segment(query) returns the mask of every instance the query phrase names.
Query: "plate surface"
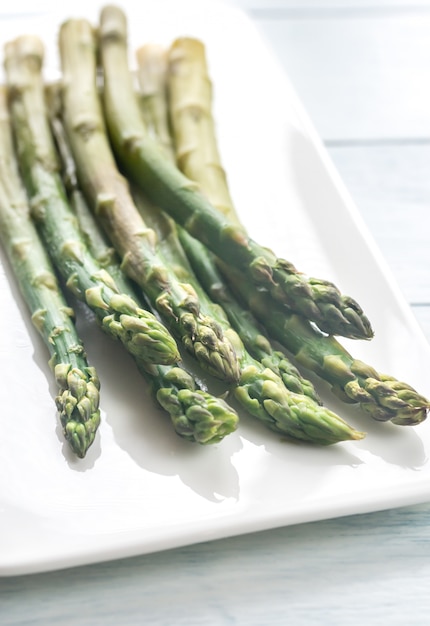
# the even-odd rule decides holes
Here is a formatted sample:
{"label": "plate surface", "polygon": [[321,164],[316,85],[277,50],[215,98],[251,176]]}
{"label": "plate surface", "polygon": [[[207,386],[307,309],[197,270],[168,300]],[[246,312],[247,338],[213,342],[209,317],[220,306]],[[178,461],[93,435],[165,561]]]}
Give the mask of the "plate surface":
{"label": "plate surface", "polygon": [[[53,401],[54,393],[45,348],[31,324],[3,253],[0,257],[0,355],[1,457],[0,498],[0,574],[6,576],[50,570],[156,551],[262,529],[422,502],[430,499],[429,435],[430,421],[410,429],[374,423],[354,409],[336,402],[323,386],[319,388],[327,404],[368,435],[364,440],[320,449],[286,443],[244,414],[238,432],[209,449],[189,444],[174,434],[166,417],[155,408],[132,362],[119,346],[105,338],[80,308],[77,322],[91,362],[97,367],[102,384],[102,424],[96,441],[83,462],[72,458],[62,438]],[[430,395],[428,372],[430,349],[283,72],[250,21],[240,11],[212,2],[162,0],[123,4],[130,21],[130,51],[147,40],[168,44],[177,36],[190,35],[204,39],[215,89],[215,112],[222,155],[236,206],[251,235],[308,274],[330,279],[360,302],[372,321],[377,336],[370,342],[343,342],[354,355]],[[25,32],[40,34],[46,44],[46,77],[54,78],[58,70],[56,39],[59,23],[68,16],[87,17],[96,24],[100,3],[76,1],[70,11],[51,10],[51,2],[38,2],[38,12],[31,16],[1,16],[0,38],[2,42]]]}

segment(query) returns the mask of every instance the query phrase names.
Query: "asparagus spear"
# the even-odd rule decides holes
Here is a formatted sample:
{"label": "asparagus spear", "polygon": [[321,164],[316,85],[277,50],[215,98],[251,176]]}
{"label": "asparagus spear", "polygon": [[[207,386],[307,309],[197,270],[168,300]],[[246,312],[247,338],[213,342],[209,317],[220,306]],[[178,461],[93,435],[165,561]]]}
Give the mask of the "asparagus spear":
{"label": "asparagus spear", "polygon": [[85,20],[70,20],[62,24],[60,31],[60,53],[63,72],[63,118],[76,164],[80,184],[92,209],[96,214],[121,258],[123,269],[132,280],[139,284],[148,299],[174,334],[181,339],[185,347],[209,373],[225,381],[236,381],[239,376],[239,366],[233,347],[223,334],[219,325],[211,318],[201,313],[198,298],[191,286],[184,282],[178,281],[171,269],[164,264],[157,253],[157,240],[155,234],[144,222],[136,208],[130,195],[127,181],[120,175],[108,142],[96,85],[96,42],[91,24]]}
{"label": "asparagus spear", "polygon": [[88,304],[95,313],[104,331],[112,337],[121,340],[128,351],[142,360],[163,364],[177,362],[180,358],[176,343],[171,335],[152,313],[143,309],[128,295],[120,292],[111,275],[96,262],[82,239],[66,196],[58,170],[57,156],[47,117],[44,101],[44,90],[41,69],[43,58],[43,45],[39,39],[31,36],[23,36],[5,45],[5,65],[10,94],[11,117],[22,174],[32,203],[32,214],[54,264],[74,295]]}
{"label": "asparagus spear", "polygon": [[[169,414],[176,433],[189,441],[205,444],[218,443],[227,435],[235,431],[238,424],[238,415],[223,399],[211,395],[197,383],[189,373],[179,366],[147,364],[136,358],[138,368],[149,384],[156,401]],[[122,271],[115,251],[100,230],[96,221],[88,206],[79,186],[74,163],[58,107],[58,89],[53,85],[49,92],[49,111],[51,124],[61,158],[63,174],[66,186],[80,226],[91,252],[100,263],[107,268],[122,292],[129,295],[137,302],[139,297],[135,291],[134,286]]]}
{"label": "asparagus spear", "polygon": [[171,133],[168,122],[169,118],[167,98],[164,93],[166,89],[167,58],[164,46],[152,43],[144,45],[136,50],[137,66],[137,72],[139,83],[139,106],[147,131],[158,143],[168,158],[174,162],[175,158]]}
{"label": "asparagus spear", "polygon": [[[231,292],[206,247],[178,225],[177,230],[180,241],[194,272],[211,299],[219,304],[225,311],[231,324],[242,340],[246,349],[252,356],[281,377],[286,387],[293,392],[307,395],[321,404],[317,393],[311,382],[303,378],[288,358],[279,350],[275,350],[253,315],[240,304]],[[149,133],[160,141],[167,158],[174,160],[174,150],[169,125],[169,107],[167,103],[167,66],[165,50],[156,44],[146,44],[137,50],[138,74],[141,91],[141,108]],[[183,139],[179,142],[181,153],[193,158],[204,192],[210,194],[224,209],[233,211],[233,204],[228,190],[224,171],[221,165],[212,124],[205,125],[204,132],[195,133],[190,140],[186,129],[182,127],[181,119],[176,125],[176,130]],[[182,95],[192,107],[195,103],[189,88],[184,85],[187,93]],[[201,83],[190,78],[191,83],[194,88]],[[170,93],[170,106],[175,100],[175,93]],[[203,159],[199,166],[199,156]]]}
{"label": "asparagus spear", "polygon": [[107,6],[101,12],[99,35],[100,56],[104,74],[103,98],[108,129],[113,147],[125,171],[144,191],[152,201],[168,213],[187,230],[227,263],[239,268],[255,285],[265,287],[285,305],[314,321],[325,332],[357,338],[370,338],[373,333],[369,322],[358,303],[343,294],[330,282],[304,276],[290,262],[276,257],[273,253],[248,237],[244,230],[226,218],[214,208],[196,186],[165,158],[157,143],[146,132],[128,69],[126,17],[119,7]]}
{"label": "asparagus spear", "polygon": [[89,250],[100,266],[106,269],[113,278],[119,290],[132,298],[142,308],[146,308],[140,295],[132,282],[121,269],[120,261],[115,249],[110,243],[104,232],[100,229],[95,217],[91,212],[84,195],[79,185],[75,162],[61,115],[62,108],[61,99],[61,86],[58,82],[48,85],[45,90],[48,116],[51,129],[58,155],[63,183],[70,205],[76,217],[81,236]]}
{"label": "asparagus spear", "polygon": [[[263,321],[270,334],[295,355],[297,361],[330,383],[334,392],[346,402],[360,403],[361,407],[374,419],[385,421],[390,420],[397,424],[417,424],[426,417],[429,401],[405,384],[389,376],[378,373],[371,367],[353,358],[336,339],[324,336],[298,316],[288,313],[271,298],[269,293],[255,290],[250,282],[243,281],[241,274],[220,263],[220,267],[257,316]],[[198,183],[201,189],[209,198],[216,199],[217,195],[228,199],[227,181],[219,162],[213,116],[211,110],[211,95],[207,87],[209,79],[203,43],[185,37],[174,42],[170,56],[171,65],[168,82],[169,94],[169,105],[176,150],[185,173]],[[223,202],[223,212],[233,220],[239,219],[231,202]]]}
{"label": "asparagus spear", "polygon": [[83,346],[77,334],[73,321],[73,311],[67,304],[60,289],[52,266],[30,217],[30,210],[15,159],[5,89],[1,86],[0,91],[0,237],[35,326],[43,338],[50,355],[50,362],[58,388],[58,393],[55,399],[65,438],[76,455],[82,459],[94,440],[100,421],[99,400],[99,381],[95,369],[88,364]]}

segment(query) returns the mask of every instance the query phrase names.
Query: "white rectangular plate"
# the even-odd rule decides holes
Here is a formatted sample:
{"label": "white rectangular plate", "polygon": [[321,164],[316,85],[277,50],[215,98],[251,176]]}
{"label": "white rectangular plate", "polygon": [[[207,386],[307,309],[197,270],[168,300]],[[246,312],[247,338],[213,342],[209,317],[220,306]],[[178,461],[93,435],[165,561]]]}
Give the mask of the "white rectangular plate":
{"label": "white rectangular plate", "polygon": [[[0,393],[2,470],[0,480],[0,575],[12,575],[50,570],[145,553],[268,528],[422,502],[430,498],[429,422],[410,428],[374,423],[356,410],[333,400],[325,387],[320,389],[327,404],[368,435],[363,441],[321,448],[288,444],[244,414],[238,431],[220,444],[206,448],[187,443],[174,434],[167,417],[155,408],[130,358],[104,336],[79,309],[78,323],[91,362],[97,367],[102,382],[102,424],[96,441],[84,461],[72,458],[58,427],[46,350],[32,325],[3,254],[0,269]],[[148,40],[169,44],[177,35],[199,36],[206,44],[215,91],[215,111],[222,154],[237,208],[252,236],[309,274],[334,280],[342,290],[359,300],[371,319],[377,336],[370,342],[345,342],[354,355],[430,395],[428,369],[430,350],[426,342],[280,67],[244,14],[221,4],[194,0],[123,3],[130,21],[130,50]],[[0,41],[27,32],[39,34],[47,44],[46,76],[51,79],[58,71],[56,40],[59,23],[69,15],[97,20],[99,4],[77,0],[68,10],[52,11],[50,2],[36,4],[39,12],[29,17],[1,17]]]}

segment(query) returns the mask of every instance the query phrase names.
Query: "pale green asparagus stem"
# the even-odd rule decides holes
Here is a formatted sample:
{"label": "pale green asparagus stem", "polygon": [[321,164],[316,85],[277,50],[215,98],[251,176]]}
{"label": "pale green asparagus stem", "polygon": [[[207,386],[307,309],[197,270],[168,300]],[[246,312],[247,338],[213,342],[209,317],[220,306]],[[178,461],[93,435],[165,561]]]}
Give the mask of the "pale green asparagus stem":
{"label": "pale green asparagus stem", "polygon": [[157,143],[147,134],[139,108],[128,67],[126,17],[119,7],[109,6],[102,10],[99,29],[99,46],[104,78],[103,100],[106,120],[112,144],[117,156],[126,172],[143,190],[154,203],[167,212],[192,235],[199,239],[221,258],[242,271],[246,277],[257,285],[266,287],[283,304],[309,318],[327,332],[357,338],[370,338],[373,333],[369,322],[361,308],[352,298],[342,295],[333,284],[323,280],[305,277],[289,262],[278,258],[270,251],[248,237],[243,229],[230,221],[215,209],[193,183],[165,158]]}
{"label": "pale green asparagus stem", "polygon": [[109,272],[121,292],[125,293],[135,301],[143,308],[142,298],[135,286],[122,270],[120,266],[120,259],[105,234],[99,227],[94,215],[90,211],[85,197],[79,185],[74,159],[61,115],[62,108],[61,101],[61,87],[59,83],[49,85],[46,89],[46,97],[49,119],[61,166],[61,173],[65,189],[71,206],[77,220],[81,235],[90,252],[100,265]]}
{"label": "pale green asparagus stem", "polygon": [[[247,351],[257,360],[280,376],[288,389],[296,393],[303,393],[321,404],[319,397],[310,381],[304,379],[282,351],[274,349],[251,313],[239,304],[231,292],[215,264],[214,259],[205,246],[191,236],[181,227],[177,225],[177,232],[185,252],[198,279],[212,300],[220,305],[226,313],[231,324],[242,340]],[[142,95],[141,108],[148,130],[152,136],[159,139],[167,158],[174,160],[174,150],[168,120],[169,106],[173,105],[180,97],[194,108],[195,102],[193,88],[198,89],[200,82],[187,73],[187,80],[184,84],[176,82],[174,93],[170,92],[169,105],[167,105],[167,69],[166,56],[163,48],[153,44],[146,44],[137,50],[138,70],[139,81]],[[212,124],[205,124],[203,133],[200,126],[192,132],[192,137],[188,139],[187,124],[182,128],[182,118],[177,120],[176,129],[181,138],[180,144],[182,153],[187,155],[195,163],[203,193],[210,193],[216,201],[223,205],[225,211],[234,209],[226,184],[224,171],[220,163]],[[217,181],[221,191],[217,194]],[[198,165],[199,157],[204,161]]]}
{"label": "pale green asparagus stem", "polygon": [[167,122],[169,118],[167,99],[164,94],[166,87],[167,58],[165,48],[156,44],[147,44],[135,50],[138,64],[137,69],[139,84],[139,92],[140,110],[144,120],[147,131],[161,146],[165,154],[174,162],[175,156],[170,129]]}
{"label": "pale green asparagus stem", "polygon": [[76,455],[82,459],[94,440],[100,421],[99,400],[99,381],[95,369],[88,364],[83,345],[77,334],[73,321],[73,312],[67,304],[59,287],[53,268],[31,219],[26,194],[19,176],[12,140],[10,121],[7,108],[5,88],[0,88],[0,238],[35,326],[43,338],[51,357],[50,362],[58,388],[56,403],[65,438]]}
{"label": "pale green asparagus stem", "polygon": [[166,324],[201,365],[205,369],[218,378],[229,382],[239,378],[239,365],[232,345],[223,335],[221,328],[213,319],[201,313],[197,295],[190,285],[177,280],[173,272],[162,261],[157,252],[157,239],[154,232],[144,223],[131,198],[127,182],[119,173],[107,137],[96,84],[96,44],[92,27],[86,20],[69,20],[63,24],[60,30],[60,53],[63,72],[63,117],[67,133],[75,160],[80,184],[91,208],[97,216],[121,258],[123,269],[131,279],[140,285],[151,304],[158,312]]}
{"label": "pale green asparagus stem", "polygon": [[[189,441],[205,444],[218,443],[227,435],[236,430],[238,423],[237,413],[221,398],[215,397],[200,387],[190,374],[178,366],[146,364],[136,359],[137,366],[149,384],[156,401],[169,415],[176,433]],[[130,280],[123,274],[116,255],[98,225],[88,206],[79,186],[76,174],[74,161],[70,149],[59,110],[56,106],[56,90],[54,86],[50,91],[49,108],[51,123],[61,158],[63,175],[66,179],[66,186],[80,226],[91,252],[109,271],[122,291],[138,302],[138,297]]]}
{"label": "pale green asparagus stem", "polygon": [[143,309],[129,296],[120,292],[111,275],[96,262],[83,241],[67,199],[58,169],[57,156],[47,117],[44,99],[44,90],[42,74],[43,46],[39,39],[31,36],[23,36],[5,46],[5,64],[7,80],[10,90],[11,116],[21,170],[32,205],[32,214],[53,262],[69,288],[76,297],[86,302],[95,313],[104,331],[112,337],[120,340],[129,352],[140,359],[162,364],[177,362],[180,357],[176,342],[161,323],[148,311]]}
{"label": "pale green asparagus stem", "polygon": [[179,168],[185,175],[198,184],[200,189],[214,207],[230,220],[243,227],[235,209],[227,181],[227,176],[222,164],[215,129],[215,122],[212,111],[213,85],[208,71],[205,47],[201,41],[190,37],[182,37],[175,40],[168,51],[166,66],[166,84],[169,96],[168,107],[176,154],[176,162]]}

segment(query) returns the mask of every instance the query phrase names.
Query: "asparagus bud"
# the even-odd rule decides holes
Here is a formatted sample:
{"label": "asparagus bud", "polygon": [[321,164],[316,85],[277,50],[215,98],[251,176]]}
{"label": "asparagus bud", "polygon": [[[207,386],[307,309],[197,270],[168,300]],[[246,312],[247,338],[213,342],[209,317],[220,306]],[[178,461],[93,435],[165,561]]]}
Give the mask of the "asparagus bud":
{"label": "asparagus bud", "polygon": [[84,457],[87,450],[93,441],[100,421],[100,416],[98,407],[99,397],[99,381],[94,368],[87,367],[84,371],[69,364],[59,363],[54,368],[54,375],[60,390],[55,400],[63,430],[66,439],[72,448],[79,457]]}
{"label": "asparagus bud", "polygon": [[221,398],[217,397],[198,387],[190,374],[181,368],[175,367],[151,366],[140,370],[150,383],[157,401],[169,414],[176,433],[186,440],[203,444],[213,444],[218,443],[226,436],[236,430],[239,422],[237,413]]}

